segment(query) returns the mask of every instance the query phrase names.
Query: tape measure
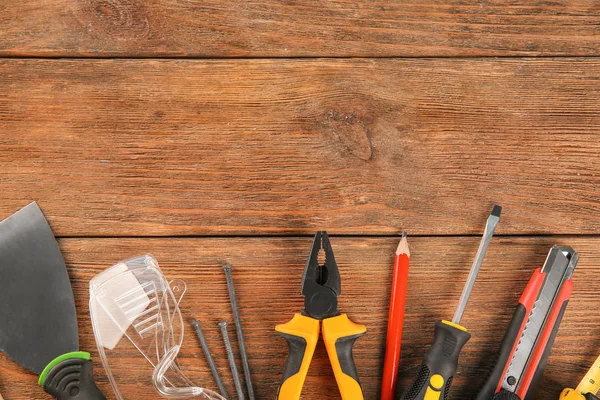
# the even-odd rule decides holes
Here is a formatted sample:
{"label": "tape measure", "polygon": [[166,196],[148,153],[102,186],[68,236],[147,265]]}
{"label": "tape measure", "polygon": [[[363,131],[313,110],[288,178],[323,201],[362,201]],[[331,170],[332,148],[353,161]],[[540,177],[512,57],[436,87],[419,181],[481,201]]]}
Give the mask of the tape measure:
{"label": "tape measure", "polygon": [[577,387],[576,390],[582,394],[591,393],[595,395],[600,391],[600,355],[594,363]]}

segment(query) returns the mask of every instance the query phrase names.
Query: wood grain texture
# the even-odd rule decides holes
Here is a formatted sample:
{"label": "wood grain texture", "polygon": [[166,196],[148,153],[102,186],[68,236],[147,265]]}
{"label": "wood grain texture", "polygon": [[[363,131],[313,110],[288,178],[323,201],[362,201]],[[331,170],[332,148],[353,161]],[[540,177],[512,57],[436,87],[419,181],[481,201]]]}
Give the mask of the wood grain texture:
{"label": "wood grain texture", "polygon": [[212,0],[199,2],[180,0],[160,1],[126,0],[24,0],[1,2],[0,11],[0,56],[100,57],[321,57],[468,56],[547,55],[598,56],[600,47],[599,6],[594,0],[535,1],[515,0],[470,1],[452,0],[435,1],[419,0],[410,2],[350,0],[308,2],[267,0],[249,2]]}
{"label": "wood grain texture", "polygon": [[32,200],[38,200],[57,236],[148,236],[280,234],[309,234],[325,226],[333,233],[358,234],[398,234],[403,228],[415,234],[478,234],[489,209],[495,202],[506,207],[499,232],[505,234],[594,234],[600,229],[600,134],[600,61],[595,59],[451,60],[326,60],[304,61],[258,60],[216,61],[35,60],[0,60],[0,212],[7,216]]}
{"label": "wood grain texture", "polygon": [[[188,284],[188,292],[182,303],[184,320],[199,318],[227,385],[232,391],[231,378],[216,324],[221,319],[232,320],[223,273],[220,266],[226,263],[234,263],[234,276],[258,399],[274,398],[287,353],[285,341],[274,333],[274,325],[288,321],[301,308],[300,281],[312,238],[304,238],[102,239],[62,239],[60,244],[68,266],[79,312],[81,348],[93,352],[97,382],[109,393],[109,388],[95,349],[88,312],[88,281],[97,273],[121,259],[149,252],[156,256],[169,279],[183,278]],[[453,400],[470,399],[483,379],[520,295],[535,268],[541,266],[552,244],[571,245],[581,254],[580,262],[574,275],[574,292],[558,335],[537,400],[557,399],[563,387],[576,385],[600,351],[600,333],[597,322],[600,318],[597,295],[600,291],[598,238],[562,237],[550,238],[496,237],[490,247],[463,321],[474,336],[464,349],[453,389]],[[409,385],[432,338],[433,320],[452,316],[478,244],[478,238],[410,238],[411,262],[401,368],[401,388]],[[355,353],[360,377],[367,399],[378,399],[393,254],[399,238],[354,238],[332,237],[332,243],[342,275],[340,307],[352,320],[367,325],[368,333],[356,342]],[[35,384],[35,379],[5,357],[0,357],[0,392],[10,400],[38,400],[50,399]],[[340,398],[322,342],[317,349],[303,393],[303,399]],[[187,328],[181,358],[183,369],[192,380],[212,388],[214,384],[191,329]],[[133,363],[130,379],[123,382],[124,396],[138,400],[155,399],[137,395],[139,387],[147,381]]]}

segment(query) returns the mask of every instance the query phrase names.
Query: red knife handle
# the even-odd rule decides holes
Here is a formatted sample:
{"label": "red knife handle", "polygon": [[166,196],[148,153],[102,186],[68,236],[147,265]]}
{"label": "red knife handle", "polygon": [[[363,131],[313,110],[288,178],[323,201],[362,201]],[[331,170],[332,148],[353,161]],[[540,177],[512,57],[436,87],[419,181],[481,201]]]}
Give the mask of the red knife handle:
{"label": "red knife handle", "polygon": [[572,278],[564,282],[554,303],[551,310],[532,355],[531,359],[517,390],[517,395],[523,399],[529,399],[535,390],[539,381],[542,378],[546,363],[548,359],[562,319],[572,292]]}
{"label": "red knife handle", "polygon": [[479,392],[475,400],[489,400],[501,392],[502,380],[505,374],[526,324],[529,315],[542,287],[544,280],[546,274],[541,272],[541,268],[537,268],[534,272],[521,297],[506,331],[496,358],[496,362],[491,373]]}
{"label": "red knife handle", "polygon": [[572,285],[572,280],[566,281],[552,310],[547,324],[543,329],[541,338],[533,353],[530,363],[515,393],[502,389],[492,397],[486,399],[501,400],[527,400],[532,399],[538,384],[543,375],[546,363],[549,356],[563,316],[567,306],[569,298],[564,296],[570,296]]}

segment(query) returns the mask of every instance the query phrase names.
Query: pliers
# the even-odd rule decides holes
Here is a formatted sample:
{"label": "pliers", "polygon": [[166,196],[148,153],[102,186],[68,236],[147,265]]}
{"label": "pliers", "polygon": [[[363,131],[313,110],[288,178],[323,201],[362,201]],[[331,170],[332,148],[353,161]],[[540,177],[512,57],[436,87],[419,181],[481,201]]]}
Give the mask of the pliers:
{"label": "pliers", "polygon": [[[277,398],[281,400],[299,400],[318,339],[321,325],[323,338],[341,396],[343,400],[364,400],[363,395],[352,353],[354,342],[366,332],[366,327],[352,322],[346,314],[340,313],[337,298],[341,293],[341,280],[329,238],[325,231],[318,231],[315,236],[309,258],[306,265],[302,279],[302,294],[304,298],[304,308],[300,314],[295,314],[291,321],[276,326],[275,330],[288,341],[289,352]],[[319,253],[322,249],[325,253],[325,263],[319,266]]]}

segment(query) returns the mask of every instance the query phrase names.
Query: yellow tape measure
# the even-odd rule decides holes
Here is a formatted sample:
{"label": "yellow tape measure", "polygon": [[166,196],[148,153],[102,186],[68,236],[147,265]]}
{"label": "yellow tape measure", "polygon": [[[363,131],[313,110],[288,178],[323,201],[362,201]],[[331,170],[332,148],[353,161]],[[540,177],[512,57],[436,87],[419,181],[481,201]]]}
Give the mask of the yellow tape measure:
{"label": "yellow tape measure", "polygon": [[600,355],[594,363],[580,383],[576,389],[580,393],[584,394],[591,393],[595,395],[600,391]]}

